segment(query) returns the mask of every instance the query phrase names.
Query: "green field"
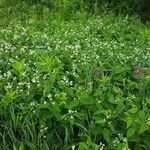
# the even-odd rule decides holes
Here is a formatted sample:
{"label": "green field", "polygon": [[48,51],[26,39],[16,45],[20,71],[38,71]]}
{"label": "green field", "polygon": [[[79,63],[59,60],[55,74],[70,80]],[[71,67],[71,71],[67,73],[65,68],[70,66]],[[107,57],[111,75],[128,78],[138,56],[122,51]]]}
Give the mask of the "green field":
{"label": "green field", "polygon": [[29,1],[10,1],[0,0],[0,150],[99,150],[150,150],[150,48],[150,28],[149,24],[143,24],[137,15],[129,15],[122,13],[118,15],[112,10],[107,10],[104,6],[99,9],[94,4],[91,9],[98,13],[88,12],[81,0],[79,7],[76,0],[70,1],[63,1],[64,3],[52,8],[48,4],[34,3]]}

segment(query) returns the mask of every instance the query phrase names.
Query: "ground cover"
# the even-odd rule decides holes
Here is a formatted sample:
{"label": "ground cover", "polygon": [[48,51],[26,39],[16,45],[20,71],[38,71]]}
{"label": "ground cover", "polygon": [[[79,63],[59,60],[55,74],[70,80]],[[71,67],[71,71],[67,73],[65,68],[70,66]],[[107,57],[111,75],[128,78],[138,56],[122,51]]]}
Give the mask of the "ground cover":
{"label": "ground cover", "polygon": [[37,149],[53,150],[58,149],[77,149],[81,150],[116,149],[120,150],[135,149],[143,149],[148,150],[150,145],[149,141],[150,137],[150,117],[149,113],[150,97],[150,29],[148,25],[143,25],[137,17],[121,16],[115,16],[112,12],[108,12],[99,16],[76,12],[69,20],[63,17],[57,12],[51,14],[49,8],[43,6],[39,11],[40,4],[31,6],[24,4],[1,8],[0,37],[0,149],[12,149],[16,150]]}

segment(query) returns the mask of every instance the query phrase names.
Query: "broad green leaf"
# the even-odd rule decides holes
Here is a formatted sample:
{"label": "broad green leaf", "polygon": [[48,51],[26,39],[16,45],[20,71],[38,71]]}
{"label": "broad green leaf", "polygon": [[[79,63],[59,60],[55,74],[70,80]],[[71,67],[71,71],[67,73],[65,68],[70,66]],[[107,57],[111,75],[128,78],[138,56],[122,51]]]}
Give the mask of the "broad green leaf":
{"label": "broad green leaf", "polygon": [[130,137],[134,135],[135,133],[135,128],[129,128],[127,132],[127,137]]}
{"label": "broad green leaf", "polygon": [[110,141],[110,131],[106,128],[104,128],[103,133],[104,138],[107,142],[108,144]]}
{"label": "broad green leaf", "polygon": [[144,110],[140,111],[139,112],[139,117],[140,121],[144,122],[146,118],[145,119],[145,114]]}
{"label": "broad green leaf", "polygon": [[144,132],[150,128],[147,124],[142,124],[139,130],[139,134],[143,133]]}
{"label": "broad green leaf", "polygon": [[131,116],[127,116],[125,119],[127,124],[127,128],[128,128],[132,125],[134,121],[132,117]]}
{"label": "broad green leaf", "polygon": [[150,98],[146,98],[146,101],[149,105],[150,103]]}
{"label": "broad green leaf", "polygon": [[118,102],[118,99],[110,96],[108,99],[108,101],[112,104],[116,104],[117,105],[118,104],[119,106],[120,102],[119,100]]}
{"label": "broad green leaf", "polygon": [[93,114],[96,115],[101,114],[105,114],[105,110],[103,108],[102,110],[98,110]]}
{"label": "broad green leaf", "polygon": [[15,61],[12,65],[13,69],[15,74],[18,75],[22,73],[24,69],[25,61],[25,59],[24,59],[20,61]]}
{"label": "broad green leaf", "polygon": [[79,145],[78,150],[88,150],[88,147],[86,143],[80,142]]}
{"label": "broad green leaf", "polygon": [[136,107],[132,107],[134,108],[129,109],[129,112],[133,114],[137,112],[138,110],[138,108]]}

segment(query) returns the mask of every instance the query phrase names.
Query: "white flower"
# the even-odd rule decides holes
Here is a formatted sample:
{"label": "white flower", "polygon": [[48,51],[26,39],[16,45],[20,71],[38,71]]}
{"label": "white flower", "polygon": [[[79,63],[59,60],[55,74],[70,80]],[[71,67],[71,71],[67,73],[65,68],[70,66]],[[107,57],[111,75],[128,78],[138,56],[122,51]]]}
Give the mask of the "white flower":
{"label": "white flower", "polygon": [[52,95],[50,94],[49,93],[47,97],[50,99],[52,98]]}
{"label": "white flower", "polygon": [[75,145],[74,145],[70,147],[73,149],[71,150],[75,150]]}

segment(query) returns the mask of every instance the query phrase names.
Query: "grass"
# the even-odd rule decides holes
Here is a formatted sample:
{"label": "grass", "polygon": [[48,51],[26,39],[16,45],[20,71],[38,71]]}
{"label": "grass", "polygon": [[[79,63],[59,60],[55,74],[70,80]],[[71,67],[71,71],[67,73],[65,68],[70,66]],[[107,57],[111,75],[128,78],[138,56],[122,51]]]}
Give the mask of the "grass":
{"label": "grass", "polygon": [[54,11],[44,5],[36,4],[31,5],[23,1],[17,4],[16,2],[8,4],[2,0],[0,6],[0,99],[0,149],[5,150],[24,150],[28,149],[35,150],[55,150],[59,149],[66,150],[72,149],[87,150],[112,149],[116,150],[139,149],[143,149],[148,150],[150,145],[149,141],[150,137],[150,114],[149,110],[150,102],[150,30],[149,25],[143,25],[136,16],[115,16],[113,12],[108,11],[99,15],[92,15],[85,11],[76,11],[68,16],[64,12]]}

